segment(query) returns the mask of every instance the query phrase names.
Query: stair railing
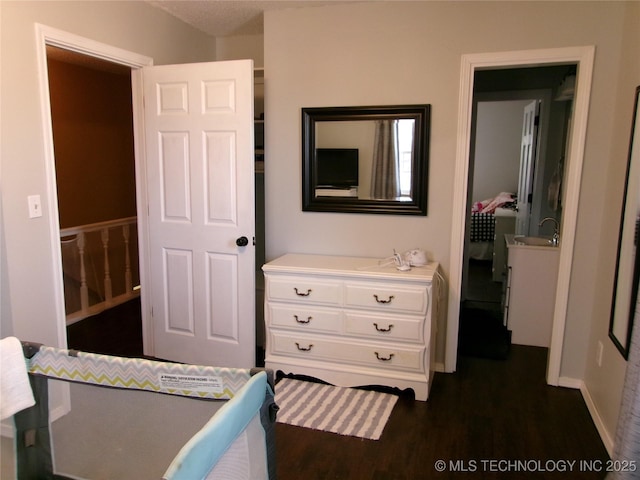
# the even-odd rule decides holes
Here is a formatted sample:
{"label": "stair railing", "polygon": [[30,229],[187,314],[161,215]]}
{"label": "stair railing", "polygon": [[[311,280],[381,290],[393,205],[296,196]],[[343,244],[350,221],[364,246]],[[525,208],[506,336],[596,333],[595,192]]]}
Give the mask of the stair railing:
{"label": "stair railing", "polygon": [[137,216],[120,219],[61,229],[60,232],[65,290],[66,321],[68,325],[139,296],[139,286],[134,286],[134,279],[139,278],[137,255],[134,251],[136,260],[132,262],[132,252],[137,246],[136,242],[131,242],[132,238],[137,238]]}

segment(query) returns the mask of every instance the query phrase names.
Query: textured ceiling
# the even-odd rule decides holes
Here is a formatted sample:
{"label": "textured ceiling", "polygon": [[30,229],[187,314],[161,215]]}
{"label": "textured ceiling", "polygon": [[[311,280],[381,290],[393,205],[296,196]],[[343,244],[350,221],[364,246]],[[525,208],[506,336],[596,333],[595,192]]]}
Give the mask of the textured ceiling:
{"label": "textured ceiling", "polygon": [[210,35],[215,36],[263,34],[263,12],[267,10],[289,8],[334,3],[346,0],[331,0],[327,1],[315,0],[215,0],[146,0],[151,5],[161,9],[190,25]]}

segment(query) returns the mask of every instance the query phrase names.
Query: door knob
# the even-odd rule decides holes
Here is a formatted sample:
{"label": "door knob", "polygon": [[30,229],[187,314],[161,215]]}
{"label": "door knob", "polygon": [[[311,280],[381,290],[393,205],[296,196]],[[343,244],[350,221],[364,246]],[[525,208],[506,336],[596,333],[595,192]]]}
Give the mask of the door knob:
{"label": "door knob", "polygon": [[242,236],[236,239],[236,245],[240,247],[242,247],[247,246],[249,242],[247,237],[246,236]]}

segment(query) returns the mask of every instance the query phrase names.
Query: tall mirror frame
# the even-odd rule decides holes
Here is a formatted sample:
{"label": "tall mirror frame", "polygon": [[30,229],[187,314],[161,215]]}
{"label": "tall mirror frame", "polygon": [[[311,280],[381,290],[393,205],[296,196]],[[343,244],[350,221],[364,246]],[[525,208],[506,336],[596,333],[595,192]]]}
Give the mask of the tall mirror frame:
{"label": "tall mirror frame", "polygon": [[609,332],[609,336],[623,356],[628,359],[629,349],[638,297],[638,289],[640,274],[640,259],[637,253],[637,247],[640,231],[640,107],[639,103],[640,91],[640,85],[635,90],[635,98],[628,159],[626,176],[624,202],[621,219],[617,255],[616,269]]}
{"label": "tall mirror frame", "polygon": [[[427,216],[430,114],[430,105],[418,105],[370,106],[302,108],[302,211],[354,213],[415,215]],[[324,122],[352,122],[386,120],[406,120],[413,120],[413,145],[411,163],[410,196],[399,199],[359,198],[355,196],[324,196],[315,194],[318,186],[317,137],[318,128]]]}

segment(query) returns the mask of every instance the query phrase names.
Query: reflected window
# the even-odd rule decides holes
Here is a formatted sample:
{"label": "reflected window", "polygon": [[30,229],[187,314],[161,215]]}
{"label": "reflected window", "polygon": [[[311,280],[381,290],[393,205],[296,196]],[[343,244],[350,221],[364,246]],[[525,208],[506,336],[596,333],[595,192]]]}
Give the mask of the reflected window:
{"label": "reflected window", "polygon": [[398,138],[400,189],[401,196],[408,197],[412,196],[411,188],[412,180],[413,143],[414,119],[400,119],[398,122]]}

